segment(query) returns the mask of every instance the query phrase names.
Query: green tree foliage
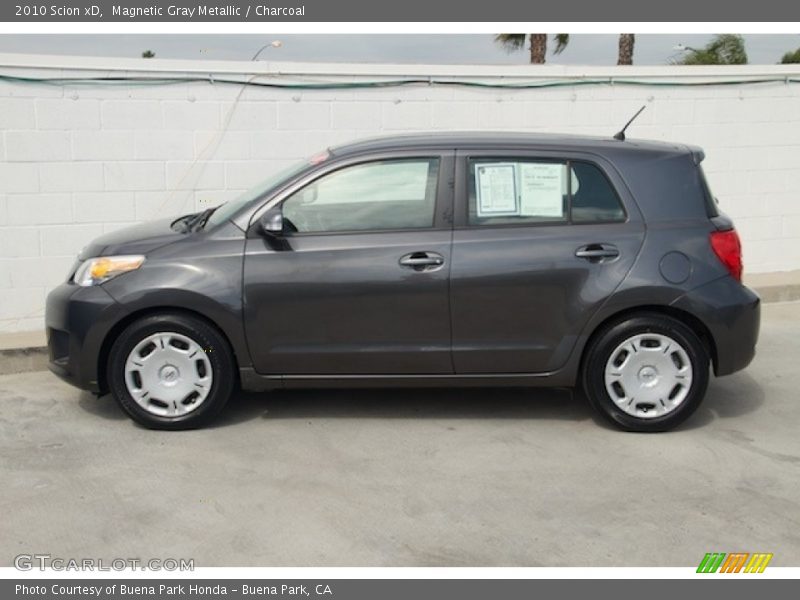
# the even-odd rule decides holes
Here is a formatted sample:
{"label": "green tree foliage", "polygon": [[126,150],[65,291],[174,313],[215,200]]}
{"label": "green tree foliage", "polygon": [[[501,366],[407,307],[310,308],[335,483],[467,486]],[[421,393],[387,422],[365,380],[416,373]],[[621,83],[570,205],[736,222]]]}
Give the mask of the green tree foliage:
{"label": "green tree foliage", "polygon": [[688,48],[685,56],[678,60],[676,64],[689,65],[726,65],[747,64],[748,60],[743,37],[737,34],[721,34],[716,36],[704,47],[700,49]]}
{"label": "green tree foliage", "polygon": [[[495,41],[505,48],[508,52],[512,52],[524,49],[526,41],[530,39],[530,62],[533,64],[543,64],[546,62],[547,46],[547,34],[499,34],[495,37]],[[567,46],[569,42],[569,34],[554,34],[553,39],[556,45],[552,54],[560,54]]]}
{"label": "green tree foliage", "polygon": [[788,52],[783,56],[781,60],[781,64],[791,64],[800,63],[800,48],[799,48],[792,52]]}

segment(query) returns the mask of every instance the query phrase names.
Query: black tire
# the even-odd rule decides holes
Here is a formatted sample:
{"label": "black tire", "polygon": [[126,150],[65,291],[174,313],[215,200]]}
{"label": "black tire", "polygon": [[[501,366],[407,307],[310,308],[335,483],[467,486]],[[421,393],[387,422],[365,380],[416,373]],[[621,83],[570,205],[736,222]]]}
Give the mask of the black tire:
{"label": "black tire", "polygon": [[[237,379],[236,365],[227,341],[217,329],[199,318],[179,312],[166,312],[146,316],[134,322],[124,329],[112,346],[107,363],[107,373],[110,392],[125,412],[136,422],[150,429],[177,430],[197,428],[207,424],[221,411],[233,393]],[[161,332],[170,332],[189,337],[205,350],[213,375],[210,391],[200,405],[193,411],[181,416],[169,417],[152,414],[139,405],[130,393],[125,381],[125,362],[137,344],[149,336]]]}
{"label": "black tire", "polygon": [[[620,429],[638,432],[657,432],[670,430],[686,420],[697,409],[704,397],[708,385],[710,360],[708,350],[695,332],[680,320],[662,314],[642,312],[609,324],[594,337],[587,348],[583,365],[582,382],[583,390],[592,406],[598,413]],[[645,418],[629,414],[614,401],[606,388],[605,375],[606,365],[618,346],[631,337],[647,333],[659,334],[670,338],[679,344],[688,356],[692,371],[692,380],[685,397],[672,411],[657,417]]]}

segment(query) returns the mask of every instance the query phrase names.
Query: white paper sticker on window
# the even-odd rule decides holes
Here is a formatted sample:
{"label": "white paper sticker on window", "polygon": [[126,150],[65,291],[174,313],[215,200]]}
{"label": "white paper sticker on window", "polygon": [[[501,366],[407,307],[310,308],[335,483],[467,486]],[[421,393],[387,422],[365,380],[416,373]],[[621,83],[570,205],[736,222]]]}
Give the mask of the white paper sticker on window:
{"label": "white paper sticker on window", "polygon": [[533,163],[520,163],[520,216],[529,216],[562,217],[564,213],[563,208],[563,196],[566,192],[565,169],[563,164]]}
{"label": "white paper sticker on window", "polygon": [[517,201],[516,180],[516,165],[507,163],[497,163],[489,165],[477,165],[475,174],[477,198],[478,202],[477,211],[479,217],[517,215],[519,214],[519,206]]}

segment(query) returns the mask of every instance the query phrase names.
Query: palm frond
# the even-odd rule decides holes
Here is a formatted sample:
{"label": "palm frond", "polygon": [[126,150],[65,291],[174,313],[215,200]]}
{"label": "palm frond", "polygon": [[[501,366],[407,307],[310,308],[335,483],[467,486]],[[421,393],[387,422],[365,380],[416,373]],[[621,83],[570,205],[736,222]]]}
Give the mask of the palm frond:
{"label": "palm frond", "polygon": [[565,34],[561,33],[554,35],[553,39],[556,45],[553,51],[554,54],[560,54],[567,46],[569,42],[570,38],[570,34]]}
{"label": "palm frond", "polygon": [[524,48],[527,37],[527,34],[499,34],[495,36],[495,42],[499,44],[508,52],[513,52]]}

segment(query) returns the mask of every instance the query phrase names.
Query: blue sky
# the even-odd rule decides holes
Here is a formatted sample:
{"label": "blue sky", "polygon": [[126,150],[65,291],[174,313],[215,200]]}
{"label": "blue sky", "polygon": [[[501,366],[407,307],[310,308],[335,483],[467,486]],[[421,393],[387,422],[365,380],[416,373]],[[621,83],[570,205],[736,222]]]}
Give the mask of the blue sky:
{"label": "blue sky", "polygon": [[[230,35],[160,34],[95,35],[77,34],[0,34],[0,52],[131,57],[139,57],[144,50],[153,50],[159,58],[203,58],[223,60],[249,60],[258,48],[273,40],[281,40],[281,48],[269,48],[262,55],[263,60],[308,61],[491,64],[525,64],[528,59],[527,50],[508,54],[494,42],[491,34],[457,34],[439,35],[419,34],[343,35],[325,34],[252,34]],[[558,56],[548,56],[548,62],[554,64],[610,65],[616,63],[617,37],[611,34],[574,34],[567,50]],[[641,34],[637,36],[634,63],[642,65],[664,64],[680,55],[675,46],[701,47],[712,35]],[[800,35],[766,34],[749,34],[744,36],[751,64],[776,64],[785,52],[800,47]]]}

